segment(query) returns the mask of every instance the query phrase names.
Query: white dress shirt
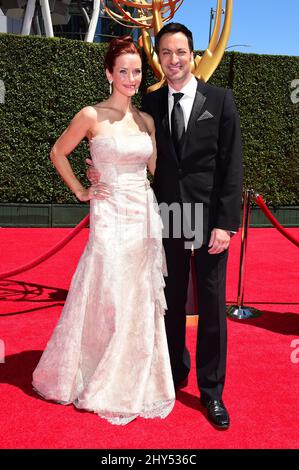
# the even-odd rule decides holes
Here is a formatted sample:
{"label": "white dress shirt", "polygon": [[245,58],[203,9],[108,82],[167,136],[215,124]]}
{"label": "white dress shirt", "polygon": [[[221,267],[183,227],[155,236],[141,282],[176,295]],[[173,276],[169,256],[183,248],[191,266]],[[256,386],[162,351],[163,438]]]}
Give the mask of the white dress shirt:
{"label": "white dress shirt", "polygon": [[[179,92],[183,93],[185,95],[180,99],[180,104],[182,108],[184,116],[185,127],[185,131],[186,131],[188,124],[192,108],[196,93],[197,87],[197,80],[193,74],[189,81]],[[168,86],[169,91],[168,96],[169,123],[170,129],[171,131],[171,114],[174,104],[174,100],[173,93],[179,93],[175,90],[169,85]]]}

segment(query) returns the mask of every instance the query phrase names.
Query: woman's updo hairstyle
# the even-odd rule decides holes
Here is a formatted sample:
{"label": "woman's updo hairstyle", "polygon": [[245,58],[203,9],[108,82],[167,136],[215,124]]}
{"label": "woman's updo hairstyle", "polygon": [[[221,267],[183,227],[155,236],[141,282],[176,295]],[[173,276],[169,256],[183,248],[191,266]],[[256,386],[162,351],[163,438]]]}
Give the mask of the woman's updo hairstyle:
{"label": "woman's updo hairstyle", "polygon": [[141,58],[141,55],[131,36],[125,36],[113,39],[110,43],[108,50],[106,54],[104,66],[111,73],[113,73],[113,69],[115,64],[116,58],[123,54],[138,54]]}

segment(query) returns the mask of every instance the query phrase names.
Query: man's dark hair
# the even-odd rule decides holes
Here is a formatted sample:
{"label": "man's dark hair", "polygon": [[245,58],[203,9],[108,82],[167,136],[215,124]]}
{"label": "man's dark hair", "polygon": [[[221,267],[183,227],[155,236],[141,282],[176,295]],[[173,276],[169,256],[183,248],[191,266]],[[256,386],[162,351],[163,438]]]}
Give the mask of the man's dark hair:
{"label": "man's dark hair", "polygon": [[155,38],[155,49],[158,55],[159,51],[159,48],[161,37],[166,34],[169,33],[173,34],[181,32],[182,33],[187,37],[188,41],[189,48],[191,52],[194,50],[192,33],[187,27],[180,23],[169,23],[165,25],[164,25],[158,33]]}

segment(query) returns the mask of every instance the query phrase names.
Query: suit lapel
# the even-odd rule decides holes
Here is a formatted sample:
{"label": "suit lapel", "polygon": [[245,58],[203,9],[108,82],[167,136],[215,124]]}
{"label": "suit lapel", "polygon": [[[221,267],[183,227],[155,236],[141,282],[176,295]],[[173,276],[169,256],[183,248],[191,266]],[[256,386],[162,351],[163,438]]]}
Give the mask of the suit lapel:
{"label": "suit lapel", "polygon": [[202,83],[198,80],[198,85],[190,116],[188,123],[188,125],[186,135],[189,132],[191,127],[196,120],[199,116],[201,112],[205,102],[206,101],[205,90]]}
{"label": "suit lapel", "polygon": [[169,116],[168,107],[168,86],[166,86],[161,89],[161,94],[162,94],[161,98],[160,107],[160,114],[163,128],[167,136],[170,138]]}

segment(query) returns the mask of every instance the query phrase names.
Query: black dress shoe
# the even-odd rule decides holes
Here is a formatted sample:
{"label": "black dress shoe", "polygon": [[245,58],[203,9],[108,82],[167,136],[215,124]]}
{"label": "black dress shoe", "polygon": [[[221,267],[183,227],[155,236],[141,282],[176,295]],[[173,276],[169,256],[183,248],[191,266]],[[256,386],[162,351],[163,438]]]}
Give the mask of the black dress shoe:
{"label": "black dress shoe", "polygon": [[201,398],[201,403],[207,410],[208,415],[207,416],[209,420],[212,424],[218,428],[222,429],[226,429],[230,426],[230,421],[228,412],[222,400],[218,400],[208,399]]}
{"label": "black dress shoe", "polygon": [[188,385],[188,376],[186,377],[182,380],[178,382],[174,382],[175,389],[178,390],[184,388]]}

